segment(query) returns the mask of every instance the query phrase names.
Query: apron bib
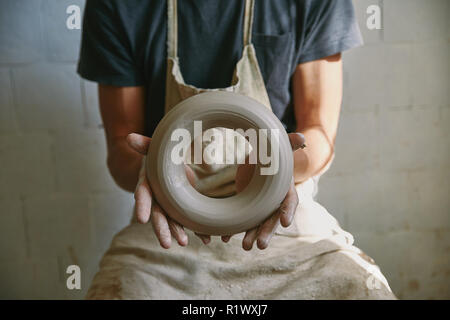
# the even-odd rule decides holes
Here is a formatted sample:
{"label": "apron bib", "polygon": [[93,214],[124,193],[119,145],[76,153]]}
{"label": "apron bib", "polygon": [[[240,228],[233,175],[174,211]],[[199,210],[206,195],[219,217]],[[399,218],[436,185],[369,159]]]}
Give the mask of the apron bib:
{"label": "apron bib", "polygon": [[254,0],[246,0],[245,7],[243,35],[243,50],[242,55],[235,68],[230,86],[225,88],[207,89],[197,88],[191,85],[185,83],[179,66],[178,45],[177,0],[168,0],[168,21],[167,50],[168,56],[167,60],[166,83],[165,110],[166,113],[173,107],[183,100],[195,95],[203,92],[226,91],[245,95],[254,99],[271,109],[269,98],[264,83],[257,59],[255,49],[251,41],[252,26],[253,22]]}
{"label": "apron bib", "polygon": [[[251,41],[254,7],[254,0],[246,0],[245,5],[243,32],[243,51],[240,59],[235,67],[230,87],[211,89],[198,88],[185,83],[180,67],[178,53],[178,35],[177,0],[168,0],[168,7],[167,61],[166,80],[165,114],[180,102],[199,93],[221,91],[232,92],[250,97],[258,101],[271,110],[271,106],[257,59],[255,49]],[[238,165],[203,165],[190,165],[197,177],[196,189],[203,194],[212,197],[226,197],[235,194],[234,180]],[[237,140],[237,150],[250,150],[245,148],[248,143],[235,133],[232,133]],[[225,148],[230,150],[230,144],[234,141],[229,139],[225,143]],[[217,144],[217,142],[203,143],[203,149],[212,144]],[[225,128],[217,128],[213,130],[220,130],[225,137]],[[245,158],[246,154],[236,156]],[[193,137],[198,139],[202,137]],[[235,155],[235,163],[237,163]]]}

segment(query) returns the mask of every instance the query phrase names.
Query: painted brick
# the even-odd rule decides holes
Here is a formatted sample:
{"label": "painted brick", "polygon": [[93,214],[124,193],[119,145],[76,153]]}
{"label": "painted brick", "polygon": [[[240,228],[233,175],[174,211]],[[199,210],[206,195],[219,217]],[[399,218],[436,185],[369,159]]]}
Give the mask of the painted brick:
{"label": "painted brick", "polygon": [[364,173],[351,175],[325,176],[320,181],[318,198],[320,203],[325,206],[330,213],[338,219],[344,228],[351,232],[356,231],[380,229],[384,230],[385,221],[381,219],[379,209],[379,203],[382,195],[380,191],[381,187],[378,170]]}
{"label": "painted brick", "polygon": [[418,171],[414,171],[409,173],[410,188],[412,188],[414,192],[411,197],[411,202],[416,203],[415,207],[411,209],[411,212],[408,218],[412,227],[418,229],[437,229],[450,225],[450,214],[449,210],[450,206],[450,164],[449,166]]}
{"label": "painted brick", "polygon": [[[91,282],[95,274],[99,268],[99,263],[102,256],[101,252],[93,250],[85,251],[75,254],[77,256],[65,254],[58,256],[58,265],[62,290],[61,298],[66,299],[84,299]],[[69,265],[76,265],[80,267],[81,285],[81,289],[67,289],[67,280],[70,275],[66,272]]]}
{"label": "painted brick", "polygon": [[90,213],[93,221],[92,226],[96,245],[100,252],[105,252],[109,246],[112,239],[115,234],[128,225],[131,219],[134,203],[134,199],[132,193],[120,192],[92,195],[90,198]]}
{"label": "painted brick", "polygon": [[450,78],[450,43],[446,38],[445,41],[419,44],[414,45],[412,49],[413,61],[411,65],[412,70],[411,83],[414,105],[426,105],[437,106],[448,105],[450,98],[450,92],[449,88]]}
{"label": "painted brick", "polygon": [[417,63],[414,59],[413,50],[413,46],[409,44],[393,44],[384,46],[384,55],[380,61],[376,64],[382,63],[382,68],[384,72],[383,81],[383,101],[382,105],[385,107],[398,106],[406,106],[412,104],[415,89],[413,81],[413,71]]}
{"label": "painted brick", "polygon": [[17,127],[14,112],[12,96],[12,88],[10,80],[10,74],[9,69],[3,67],[0,71],[0,129],[0,133],[11,133],[17,131]]}
{"label": "painted brick", "polygon": [[449,137],[447,128],[448,124],[440,117],[440,109],[432,107],[408,107],[404,108],[391,108],[388,110],[382,110],[380,117],[380,126],[381,128],[379,141],[381,150],[380,159],[381,167],[389,171],[398,170],[409,170],[422,169],[428,167],[434,167],[448,164],[449,146],[448,141]]}
{"label": "painted brick", "polygon": [[337,202],[341,199],[339,207],[347,209],[346,215],[348,223],[348,227],[351,232],[390,232],[415,229],[430,230],[449,224],[448,209],[450,204],[448,199],[449,183],[448,167],[440,169],[422,171],[385,173],[379,172],[357,176],[336,177],[336,183],[330,191],[339,189]]}
{"label": "painted brick", "polygon": [[37,195],[52,192],[55,188],[55,182],[56,178],[51,149],[52,139],[49,134],[41,133],[34,134],[12,135],[0,135],[0,194],[4,196],[13,195],[28,195],[32,194]]}
{"label": "painted brick", "polygon": [[[384,230],[379,228],[374,229],[373,231],[382,232],[405,230],[410,230],[417,215],[417,200],[417,185],[412,184],[409,172],[390,172],[386,173],[381,173],[380,178],[382,185],[380,202],[377,209],[379,210],[378,219],[378,225],[385,225]],[[369,231],[367,227],[364,231]]]}
{"label": "painted brick", "polygon": [[41,43],[42,38],[40,16],[39,10],[41,1],[39,0],[30,1],[26,0],[4,0],[0,2],[0,63],[19,63],[30,62],[42,59],[43,55],[43,49]]}
{"label": "painted brick", "polygon": [[50,61],[70,61],[74,62],[78,60],[80,42],[81,38],[81,29],[68,29],[66,25],[66,21],[69,16],[66,12],[67,7],[71,5],[77,5],[81,11],[81,15],[84,8],[85,0],[47,0],[42,3],[41,13],[42,13],[43,28],[47,46],[47,56]]}
{"label": "painted brick", "polygon": [[0,257],[0,262],[16,261],[18,260],[25,259],[27,255],[27,245],[25,232],[26,228],[24,223],[21,202],[19,197],[4,197],[0,196],[0,226],[6,226],[8,227],[3,227],[0,233],[0,251],[2,254]]}
{"label": "painted brick", "polygon": [[384,54],[384,48],[381,46],[361,47],[345,52],[343,56],[343,62],[345,78],[344,86],[343,109],[368,109],[373,110],[374,106],[383,104],[384,99],[384,86],[383,81],[385,74],[384,69],[379,67],[379,60]]}
{"label": "painted brick", "polygon": [[341,202],[342,196],[348,196],[348,192],[347,192],[341,188],[335,189],[336,185],[340,185],[343,180],[341,176],[335,176],[325,175],[320,179],[319,190],[316,199],[321,205],[325,207],[332,216],[337,219],[339,223],[342,228],[347,229],[347,219],[348,207],[341,205],[337,205]]}
{"label": "painted brick", "polygon": [[344,55],[344,69],[346,76],[346,80],[344,84],[343,108],[348,110],[371,109],[375,106],[402,106],[411,105],[413,101],[413,69],[416,64],[414,60],[412,51],[413,46],[409,44],[393,44],[395,45],[373,46],[368,46],[350,51]]}
{"label": "painted brick", "polygon": [[[381,20],[382,22],[383,11],[383,7],[380,0],[353,0],[353,4],[354,6],[355,12],[358,22],[365,44],[371,44],[378,43],[382,41],[382,35],[383,29],[377,30],[378,29],[370,30],[367,27],[367,20],[369,16],[367,13],[367,8],[372,5],[378,5],[381,10]],[[380,26],[383,28],[383,25]]]}
{"label": "painted brick", "polygon": [[92,249],[92,236],[90,230],[90,218],[88,208],[88,198],[82,196],[66,194],[53,194],[45,196],[35,196],[24,199],[25,215],[29,234],[30,248],[30,253],[32,258],[49,259],[56,259],[57,255],[77,255]]}
{"label": "painted brick", "polygon": [[[450,264],[448,256],[450,233],[447,229],[438,229],[425,232],[421,231],[403,231],[385,234],[367,233],[354,233],[356,240],[356,245],[372,257],[373,257],[387,278],[394,292],[399,298],[406,299],[417,299],[421,298],[432,299],[448,299],[450,295],[448,284],[450,278],[448,271]],[[392,250],[385,250],[389,248]]]}
{"label": "painted brick", "polygon": [[17,261],[4,262],[0,263],[0,299],[60,299],[63,297],[64,289],[58,270],[56,258],[52,259],[32,259]]}
{"label": "painted brick", "polygon": [[88,194],[92,192],[107,191],[113,191],[118,190],[108,171],[106,163],[106,144],[103,130],[99,129],[87,129],[83,130],[73,130],[61,131],[55,139],[55,153],[57,182],[57,187],[59,191],[74,192],[84,194]]}
{"label": "painted brick", "polygon": [[[448,106],[441,107],[439,110],[439,116],[441,123],[445,124],[446,123],[450,123],[450,105],[446,105]],[[443,136],[447,138],[448,139],[450,139],[450,126],[447,125],[442,128],[441,126],[442,133],[443,131]],[[447,152],[446,158],[450,159],[450,146],[447,146],[446,152]]]}
{"label": "painted brick", "polygon": [[379,164],[379,145],[377,142],[378,138],[379,116],[377,112],[356,112],[352,113],[344,112],[341,115],[338,134],[335,146],[335,158],[329,174],[354,174],[377,168]]}
{"label": "painted brick", "polygon": [[59,129],[69,127],[81,127],[83,123],[82,105],[81,96],[80,81],[75,72],[75,66],[71,65],[38,64],[24,67],[18,67],[13,69],[13,75],[15,91],[15,99],[17,102],[17,109],[19,126],[22,130],[43,129]]}
{"label": "painted brick", "polygon": [[446,39],[448,36],[448,12],[450,12],[449,1],[445,0],[431,0],[427,1],[417,0],[389,0],[383,2],[384,6],[384,40],[387,42],[403,42],[408,41],[415,42],[439,39]]}
{"label": "painted brick", "polygon": [[345,221],[345,226],[351,232],[392,232],[412,230],[431,230],[449,225],[448,209],[450,205],[449,195],[450,167],[444,167],[431,170],[406,172],[395,172],[385,173],[376,171],[358,175],[326,176],[321,180],[319,196],[320,201],[339,221]]}

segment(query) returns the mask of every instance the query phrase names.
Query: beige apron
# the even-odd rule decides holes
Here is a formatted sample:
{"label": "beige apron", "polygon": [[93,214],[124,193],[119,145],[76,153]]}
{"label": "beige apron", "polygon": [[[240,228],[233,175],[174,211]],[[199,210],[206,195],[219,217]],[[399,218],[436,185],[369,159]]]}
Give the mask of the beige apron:
{"label": "beige apron", "polygon": [[[242,234],[233,236],[229,243],[222,243],[219,237],[214,237],[209,245],[205,245],[188,229],[189,243],[187,247],[180,247],[174,240],[169,250],[161,249],[150,224],[142,225],[134,221],[115,236],[109,249],[105,254],[87,295],[88,299],[375,299],[395,299],[386,280],[372,260],[353,245],[353,237],[341,229],[336,221],[314,198],[317,188],[318,176],[296,186],[300,201],[294,221],[288,229],[280,228],[267,249],[259,251],[256,246],[249,252],[242,250]],[[252,97],[270,108],[270,103],[259,68],[251,38],[254,0],[246,0],[244,20],[244,47],[242,56],[237,64],[230,87],[218,89],[199,89],[184,83],[177,56],[177,0],[168,0],[168,55],[166,89],[166,112],[181,101],[193,95],[206,91],[222,90],[235,92]],[[222,185],[234,177],[229,171],[223,177],[226,167],[213,170],[214,175],[206,187],[218,187],[219,194],[225,189]]]}
{"label": "beige apron", "polygon": [[177,4],[177,0],[168,0],[168,29],[167,50],[168,56],[167,63],[165,112],[167,112],[173,107],[183,100],[199,93],[211,91],[228,91],[248,96],[260,102],[271,110],[268,94],[266,90],[261,72],[257,61],[255,49],[251,41],[251,35],[252,29],[254,0],[246,0],[244,17],[243,50],[242,55],[235,68],[231,86],[225,88],[211,89],[204,89],[185,84],[183,77],[180,70],[179,59],[177,53],[178,49]]}
{"label": "beige apron", "polygon": [[[198,88],[185,83],[180,69],[178,52],[177,0],[168,0],[168,21],[167,50],[168,56],[167,60],[165,110],[166,114],[172,108],[183,100],[195,95],[203,92],[224,91],[232,92],[248,96],[258,101],[271,110],[269,98],[264,83],[257,59],[255,49],[251,41],[254,6],[254,1],[246,1],[244,16],[243,39],[243,50],[242,55],[235,68],[230,86],[225,88],[209,89]],[[196,189],[206,195],[216,197],[222,197],[229,196],[235,193],[234,180],[237,168],[237,166],[233,165],[214,167],[215,166],[201,165],[190,165],[193,170],[197,175],[197,184]],[[246,141],[238,140],[237,150],[246,151],[245,147]],[[206,148],[210,144],[217,144],[218,140],[210,143],[204,143],[202,148]],[[226,128],[216,128],[213,130],[219,130],[223,132]],[[224,142],[229,144],[233,143],[233,139]],[[239,138],[234,132],[234,137]],[[202,137],[193,137],[197,139]]]}

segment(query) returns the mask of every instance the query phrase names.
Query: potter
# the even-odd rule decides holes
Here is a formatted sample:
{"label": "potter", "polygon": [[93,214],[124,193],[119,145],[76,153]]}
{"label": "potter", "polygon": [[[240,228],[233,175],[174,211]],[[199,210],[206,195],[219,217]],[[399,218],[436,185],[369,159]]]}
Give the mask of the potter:
{"label": "potter", "polygon": [[[325,208],[315,201],[318,179],[329,167],[333,158],[342,96],[342,65],[341,52],[359,44],[358,31],[351,0],[329,1],[178,1],[174,0],[136,1],[93,1],[88,0],[81,71],[85,77],[99,82],[100,107],[107,139],[110,172],[119,185],[134,193],[135,203],[132,222],[115,237],[88,292],[88,298],[159,299],[322,299],[393,298],[390,289],[384,284],[378,290],[368,290],[366,283],[369,262],[353,244],[353,237],[342,229]],[[193,141],[179,137],[170,139],[174,130],[184,128],[190,131],[190,138],[197,139],[190,126],[201,119],[204,129],[217,128],[267,129],[279,129],[279,166],[276,175],[229,173],[229,166],[197,176],[196,185],[201,184],[214,196],[207,196],[194,189],[186,173],[186,167],[197,166],[207,157],[216,158],[213,149],[195,154],[191,165],[174,164],[170,158],[174,146],[180,151]],[[230,178],[247,183],[244,188],[230,188]],[[194,305],[185,312],[212,314],[211,309],[193,309]],[[259,309],[238,307],[232,311],[258,313]],[[271,154],[258,146],[258,153],[267,156]],[[253,172],[264,166],[259,160]],[[197,145],[214,143],[212,138]]]}

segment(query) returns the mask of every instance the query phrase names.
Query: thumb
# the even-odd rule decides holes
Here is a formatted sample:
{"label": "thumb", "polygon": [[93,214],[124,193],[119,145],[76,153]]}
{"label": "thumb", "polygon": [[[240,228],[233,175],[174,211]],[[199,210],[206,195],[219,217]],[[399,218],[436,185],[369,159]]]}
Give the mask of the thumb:
{"label": "thumb", "polygon": [[126,138],[126,140],[129,146],[134,150],[143,155],[146,155],[148,151],[149,145],[150,147],[151,138],[135,133],[130,133]]}
{"label": "thumb", "polygon": [[303,148],[302,149],[306,147],[305,142],[305,138],[303,134],[298,132],[293,132],[295,133],[289,133],[288,135],[291,145],[293,151],[295,151],[299,149],[299,148]]}

